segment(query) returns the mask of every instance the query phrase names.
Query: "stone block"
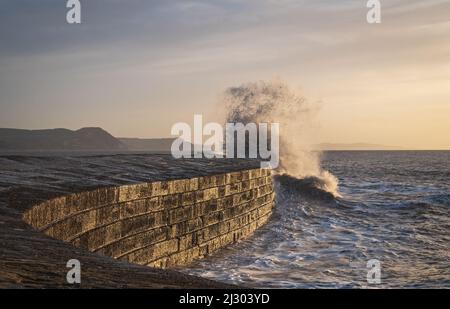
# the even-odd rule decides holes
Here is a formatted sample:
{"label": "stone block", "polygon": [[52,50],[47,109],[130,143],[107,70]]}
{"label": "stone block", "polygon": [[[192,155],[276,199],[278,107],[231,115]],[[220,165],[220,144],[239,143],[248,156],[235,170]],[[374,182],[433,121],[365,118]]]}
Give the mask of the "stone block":
{"label": "stone block", "polygon": [[148,212],[146,200],[140,199],[142,200],[138,200],[121,203],[119,209],[120,207],[120,218],[123,219],[147,213]]}
{"label": "stone block", "polygon": [[[81,217],[82,227],[82,231],[84,232],[92,229],[96,227],[96,216],[97,210],[93,209],[95,210],[90,210],[79,215],[80,219]],[[71,221],[71,218],[69,218],[68,221]]]}
{"label": "stone block", "polygon": [[185,192],[187,193],[182,193],[181,198],[182,201],[181,202],[183,206],[190,205],[194,204],[196,199],[196,197],[195,192]]}
{"label": "stone block", "polygon": [[189,182],[189,188],[187,188],[187,191],[193,191],[198,190],[199,184],[199,178],[193,178],[188,180]]}
{"label": "stone block", "polygon": [[119,187],[119,203],[135,200],[140,198],[140,190],[139,186],[135,185],[126,185]]}
{"label": "stone block", "polygon": [[148,212],[153,212],[162,210],[163,208],[160,197],[150,197],[152,198],[148,198],[145,200],[146,206]]}
{"label": "stone block", "polygon": [[122,206],[117,204],[112,204],[114,205],[110,205],[96,209],[96,226],[100,226],[114,222],[120,219],[121,215],[121,210]]}
{"label": "stone block", "polygon": [[198,190],[199,188],[199,190],[211,188],[217,186],[216,177],[217,176],[203,176],[205,177],[200,177],[198,182],[199,184]]}
{"label": "stone block", "polygon": [[134,235],[121,239],[119,243],[120,245],[120,249],[119,254],[124,254],[133,250],[137,248],[144,247],[162,241],[167,240],[167,227],[162,228],[150,229]]}
{"label": "stone block", "polygon": [[180,194],[174,194],[172,195],[166,195],[161,197],[161,203],[163,208],[168,209],[175,208],[181,206],[182,202],[182,198]]}
{"label": "stone block", "polygon": [[193,234],[189,234],[179,237],[179,251],[184,251],[190,248],[194,245],[193,240],[194,239]]}
{"label": "stone block", "polygon": [[233,173],[229,173],[230,181],[232,183],[237,183],[241,181],[242,180],[242,176],[241,172],[231,172]]}
{"label": "stone block", "polygon": [[227,178],[226,174],[222,174],[220,175],[216,175],[216,185],[217,187],[226,185],[227,183]]}
{"label": "stone block", "polygon": [[186,207],[181,207],[174,209],[170,210],[168,216],[168,224],[172,224],[192,219],[193,215],[193,206],[184,206]]}
{"label": "stone block", "polygon": [[208,201],[213,199],[217,199],[219,195],[217,186],[213,188],[205,189],[204,192],[203,197],[203,201]]}
{"label": "stone block", "polygon": [[170,183],[169,190],[169,194],[179,193],[183,193],[186,192],[186,184],[187,182],[189,185],[189,180],[186,180],[183,179],[179,180],[173,180],[168,182]]}
{"label": "stone block", "polygon": [[228,185],[226,185],[225,190],[225,194],[226,196],[241,192],[241,183],[232,183]]}
{"label": "stone block", "polygon": [[222,211],[217,211],[219,212],[215,212],[209,213],[201,217],[203,222],[204,227],[205,226],[208,226],[219,222],[223,220],[224,216]]}
{"label": "stone block", "polygon": [[154,260],[164,257],[173,253],[177,252],[178,248],[178,239],[172,239],[158,243],[142,248],[132,252],[126,255],[128,262],[137,263],[135,264],[145,265]]}
{"label": "stone block", "polygon": [[223,198],[217,200],[219,210],[220,209],[224,209],[228,208],[233,207],[233,197],[231,196],[227,196]]}
{"label": "stone block", "polygon": [[125,219],[121,221],[121,232],[124,237],[129,235],[143,231],[149,228],[150,227],[152,222],[155,220],[147,215],[143,216],[134,217],[127,219]]}

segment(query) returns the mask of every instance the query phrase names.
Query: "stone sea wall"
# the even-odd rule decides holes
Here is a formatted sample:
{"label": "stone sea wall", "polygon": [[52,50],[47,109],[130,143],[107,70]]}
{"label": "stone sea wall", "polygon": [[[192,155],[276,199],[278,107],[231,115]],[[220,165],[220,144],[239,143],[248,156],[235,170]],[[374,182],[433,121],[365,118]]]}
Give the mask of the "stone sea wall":
{"label": "stone sea wall", "polygon": [[249,235],[269,219],[274,205],[274,191],[270,169],[252,169],[223,174],[198,177],[189,179],[169,180],[97,189],[56,198],[38,204],[24,213],[23,218],[31,226],[47,235],[93,252],[137,264],[160,268],[165,268],[186,264],[195,259],[206,256]]}

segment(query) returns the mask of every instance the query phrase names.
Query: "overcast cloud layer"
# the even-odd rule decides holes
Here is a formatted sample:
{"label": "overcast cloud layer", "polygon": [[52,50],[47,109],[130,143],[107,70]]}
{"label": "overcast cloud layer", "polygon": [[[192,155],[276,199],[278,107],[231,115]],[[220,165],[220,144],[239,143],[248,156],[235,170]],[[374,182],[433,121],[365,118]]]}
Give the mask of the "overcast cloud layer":
{"label": "overcast cloud layer", "polygon": [[194,113],[203,113],[214,121],[217,96],[226,88],[243,82],[280,77],[295,87],[300,87],[310,99],[322,101],[318,142],[366,142],[395,145],[412,148],[450,148],[450,1],[383,0],[382,25],[369,25],[366,21],[366,0],[260,0],[150,1],[138,0],[82,1],[82,25],[67,25],[65,1],[2,0],[0,7],[0,127],[34,128],[100,126],[117,136],[161,137],[169,135],[173,122],[191,120]]}

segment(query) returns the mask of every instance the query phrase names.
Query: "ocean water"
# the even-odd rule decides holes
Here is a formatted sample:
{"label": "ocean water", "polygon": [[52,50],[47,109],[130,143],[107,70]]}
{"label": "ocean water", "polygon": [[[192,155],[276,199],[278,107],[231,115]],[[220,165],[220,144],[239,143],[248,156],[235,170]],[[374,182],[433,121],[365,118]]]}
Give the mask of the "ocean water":
{"label": "ocean water", "polygon": [[[249,238],[238,244],[227,247],[211,257],[197,261],[181,271],[224,282],[242,284],[251,287],[274,288],[352,288],[357,287],[390,288],[450,288],[450,151],[415,151],[369,152],[327,152],[323,154],[323,166],[339,178],[339,191],[342,197],[336,198],[311,187],[300,180],[284,176],[276,178],[277,204],[270,222]],[[368,260],[379,260],[381,277],[379,285],[367,282]]]}

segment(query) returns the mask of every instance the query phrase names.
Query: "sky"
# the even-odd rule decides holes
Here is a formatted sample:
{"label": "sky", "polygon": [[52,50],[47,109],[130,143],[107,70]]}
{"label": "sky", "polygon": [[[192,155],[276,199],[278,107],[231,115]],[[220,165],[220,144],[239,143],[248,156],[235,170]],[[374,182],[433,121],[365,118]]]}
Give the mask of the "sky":
{"label": "sky", "polygon": [[450,149],[450,0],[382,0],[382,23],[367,24],[367,0],[205,0],[161,1],[137,0],[81,1],[82,24],[67,25],[65,0],[0,0],[0,127],[35,129],[63,127],[73,129],[98,125],[117,137],[169,137],[172,124],[182,121],[191,122],[194,114],[203,114],[206,121],[217,121],[220,96],[228,87],[261,80],[281,79],[320,107],[317,117],[317,143],[371,143],[403,147],[409,149]]}

